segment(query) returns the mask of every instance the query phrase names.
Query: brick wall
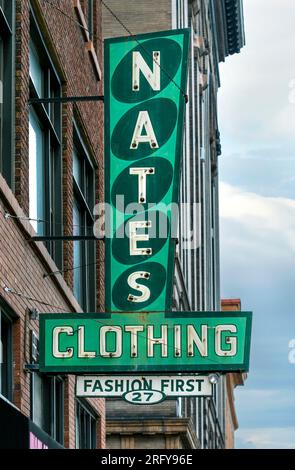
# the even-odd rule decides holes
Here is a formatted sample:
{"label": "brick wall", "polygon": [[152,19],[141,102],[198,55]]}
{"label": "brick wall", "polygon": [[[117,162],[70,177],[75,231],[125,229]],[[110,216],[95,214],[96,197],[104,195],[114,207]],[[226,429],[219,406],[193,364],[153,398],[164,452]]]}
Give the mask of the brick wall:
{"label": "brick wall", "polygon": [[[31,224],[25,220],[13,218],[6,219],[4,215],[5,211],[17,217],[29,216],[29,190],[28,186],[29,164],[29,105],[29,47],[30,25],[30,0],[16,0],[16,84],[15,157],[15,194],[13,194],[0,174],[0,297],[17,316],[13,329],[14,390],[13,401],[26,416],[30,416],[30,373],[24,371],[24,364],[29,361],[29,335],[31,328],[38,332],[38,322],[30,320],[26,314],[27,308],[35,308],[42,312],[80,312],[81,308],[72,294],[73,280],[73,272],[44,278],[44,273],[58,269],[42,243],[31,243],[27,241],[34,233]],[[103,93],[102,81],[95,66],[82,30],[76,22],[79,21],[76,10],[77,0],[52,0],[51,2],[71,18],[64,15],[44,0],[31,0],[36,18],[52,60],[62,82],[62,91],[64,95],[99,95]],[[99,102],[84,102],[73,104],[63,104],[62,111],[63,207],[63,220],[66,234],[72,234],[72,208],[73,198],[72,165],[73,140],[72,121],[74,116],[87,146],[97,165],[96,178],[96,202],[104,200],[103,173],[103,104]],[[75,381],[73,376],[68,376],[65,389],[65,447],[75,448]],[[97,311],[104,308],[104,247],[102,242],[97,242]],[[94,19],[94,49],[99,66],[102,67],[101,12],[100,2],[96,1]],[[97,447],[105,447],[105,417],[104,400],[94,399],[88,400],[99,415]],[[64,243],[64,269],[73,266],[73,243]],[[5,286],[51,305],[50,307],[4,291]],[[82,6],[85,10],[87,2],[81,2]]]}
{"label": "brick wall", "polygon": [[28,153],[28,144],[29,126],[28,119],[29,79],[29,1],[16,1],[16,62],[15,66],[16,70],[16,90],[15,95],[16,103],[15,138],[16,142],[15,151],[15,194],[20,204],[27,214],[29,210],[29,195],[28,180],[29,176]]}

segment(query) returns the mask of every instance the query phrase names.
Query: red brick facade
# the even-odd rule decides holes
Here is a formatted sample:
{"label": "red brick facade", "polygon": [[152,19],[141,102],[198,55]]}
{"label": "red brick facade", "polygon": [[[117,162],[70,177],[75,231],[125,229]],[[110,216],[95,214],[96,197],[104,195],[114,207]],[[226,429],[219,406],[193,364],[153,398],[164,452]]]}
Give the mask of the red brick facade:
{"label": "red brick facade", "polygon": [[[235,437],[234,432],[239,428],[238,421],[235,406],[235,400],[234,391],[235,387],[244,385],[244,383],[247,377],[247,373],[226,373],[226,390],[225,415],[225,449],[233,449],[235,446]],[[233,311],[241,311],[241,299],[221,299],[221,305],[222,311],[228,312]]]}
{"label": "red brick facade", "polygon": [[[30,416],[30,387],[31,373],[24,370],[24,364],[30,362],[29,338],[30,330],[38,331],[38,322],[29,319],[25,310],[35,308],[40,312],[82,312],[81,308],[72,294],[73,282],[73,271],[44,278],[45,273],[59,270],[43,244],[39,242],[27,242],[34,233],[31,223],[22,219],[29,216],[29,62],[30,8],[31,4],[45,43],[62,83],[62,95],[103,95],[102,79],[93,58],[97,58],[97,62],[102,68],[101,3],[95,0],[93,45],[86,41],[85,32],[76,22],[81,22],[77,12],[79,3],[87,18],[86,6],[88,2],[75,0],[52,0],[48,2],[44,0],[16,0],[15,128],[15,147],[14,194],[0,174],[0,297],[17,317],[13,327],[13,402],[26,416]],[[73,216],[73,181],[72,177],[73,129],[73,115],[86,144],[97,164],[96,175],[96,202],[103,200],[103,102],[83,102],[74,104],[70,103],[62,105],[63,224],[65,234],[72,234]],[[75,448],[75,378],[69,375],[66,379],[65,394],[64,427],[64,447]],[[103,269],[104,250],[103,243],[98,241],[96,245],[97,277],[97,292],[96,311],[102,310],[104,305],[104,273]],[[101,448],[105,447],[105,417],[104,400],[93,399],[88,401],[96,411],[99,418],[97,422],[97,447]],[[64,269],[71,268],[73,264],[73,242],[64,242],[63,251]],[[4,291],[5,286],[53,306],[49,306]],[[5,211],[14,216],[20,218],[4,218]]]}

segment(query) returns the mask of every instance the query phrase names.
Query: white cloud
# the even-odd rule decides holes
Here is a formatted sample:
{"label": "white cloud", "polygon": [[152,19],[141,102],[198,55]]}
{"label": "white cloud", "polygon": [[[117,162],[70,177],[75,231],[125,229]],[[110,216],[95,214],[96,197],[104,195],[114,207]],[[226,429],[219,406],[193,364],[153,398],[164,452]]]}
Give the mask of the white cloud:
{"label": "white cloud", "polygon": [[[247,228],[247,235],[243,237],[241,230],[237,234],[236,242],[241,242],[248,243],[253,242],[257,245],[262,245],[263,251],[268,247],[270,256],[272,247],[280,245],[282,251],[289,250],[289,255],[291,255],[290,250],[295,253],[295,200],[285,198],[271,197],[267,197],[251,192],[247,192],[240,188],[221,182],[220,187],[220,216],[224,221],[220,224],[224,224],[229,221],[234,221],[240,225],[240,229]],[[253,238],[249,237],[252,233]]]}
{"label": "white cloud", "polygon": [[270,130],[274,131],[276,136],[280,136],[281,138],[288,137],[294,137],[294,131],[295,109],[295,103],[289,103],[282,107],[275,113],[273,117],[270,121]]}
{"label": "white cloud", "polygon": [[[295,374],[288,362],[288,342],[295,329],[295,299],[293,293],[293,281],[295,269],[295,201],[287,198],[266,197],[223,182],[220,185],[221,268],[222,296],[241,298],[243,308],[253,311],[253,324],[250,369],[249,377],[244,387],[236,390],[236,405],[240,428],[237,434],[238,447],[246,448],[291,448],[295,444],[294,412],[295,406],[294,392]],[[292,429],[294,433],[285,440],[284,429]]]}
{"label": "white cloud", "polygon": [[238,430],[236,434],[236,447],[241,448],[269,449],[295,449],[295,427],[265,427],[263,428],[256,428],[252,429],[250,428]]}
{"label": "white cloud", "polygon": [[[235,389],[235,398],[240,410],[240,414],[245,412],[248,413],[250,408],[254,416],[268,416],[276,412],[285,413],[286,410],[293,411],[295,407],[294,398],[294,394],[290,388],[280,388],[280,383],[279,381],[275,384],[278,388],[277,389],[263,388],[259,389],[255,388],[250,388],[246,381],[245,387]],[[259,427],[267,424],[260,418],[260,422],[256,422]],[[294,423],[294,419],[289,425]]]}
{"label": "white cloud", "polygon": [[294,32],[295,2],[288,0],[279,0],[279,20],[277,19],[278,7],[278,0],[245,0],[244,5],[245,15],[246,45],[239,55],[235,55],[227,59],[225,64],[221,64],[221,85],[219,107],[221,134],[230,133],[231,138],[228,145],[238,142],[243,148],[253,145],[253,141],[264,141],[273,142],[280,141],[284,137],[293,140],[294,133],[295,105],[289,102],[291,80],[295,80],[294,43]]}

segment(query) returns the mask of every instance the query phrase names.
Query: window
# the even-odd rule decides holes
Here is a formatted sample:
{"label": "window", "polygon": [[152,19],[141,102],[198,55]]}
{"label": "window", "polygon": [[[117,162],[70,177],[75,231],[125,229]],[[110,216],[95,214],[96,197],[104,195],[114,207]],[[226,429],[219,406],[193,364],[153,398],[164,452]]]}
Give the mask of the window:
{"label": "window", "polygon": [[59,377],[48,377],[34,372],[31,379],[31,418],[33,422],[46,432],[54,439],[63,445],[64,438],[63,434],[64,424],[64,381]]}
{"label": "window", "polygon": [[[94,186],[94,180],[95,176],[94,169],[85,146],[84,145],[76,125],[74,125],[74,141],[73,164],[73,182],[74,190],[73,213],[73,235],[80,236],[93,235],[93,225],[94,221],[92,213],[95,199]],[[74,281],[74,294],[78,301],[85,311],[95,311],[96,300],[95,295],[96,291],[95,286],[95,241],[76,241],[74,244],[74,267],[73,271]]]}
{"label": "window", "polygon": [[4,65],[3,50],[4,52],[3,40],[1,36],[0,37],[0,143],[1,161],[2,163],[2,152],[3,132],[3,73]]}
{"label": "window", "polygon": [[0,394],[12,402],[13,382],[13,377],[12,368],[13,364],[12,353],[12,321],[10,317],[0,308]]}
{"label": "window", "polygon": [[13,131],[14,127],[14,64],[14,9],[15,2],[10,0],[0,0],[0,171],[10,186],[13,187],[14,167],[14,135]]}
{"label": "window", "polygon": [[88,0],[88,28],[90,40],[93,41],[94,29],[94,0]]}
{"label": "window", "polygon": [[[46,217],[45,210],[45,189],[44,185],[45,173],[45,167],[44,142],[45,138],[43,129],[39,120],[35,112],[30,110],[29,121],[29,170],[30,192],[30,203],[29,208],[30,215],[34,220],[33,224],[36,231],[40,234],[44,235],[45,226],[44,221]],[[37,223],[37,219],[42,220]]]}
{"label": "window", "polygon": [[87,404],[77,399],[76,404],[76,449],[96,449],[96,425],[97,417]]}
{"label": "window", "polygon": [[[50,236],[62,234],[62,206],[61,202],[62,180],[61,145],[61,103],[38,104],[38,103],[30,105],[29,125],[29,212],[33,227],[39,235]],[[30,99],[59,97],[61,94],[60,82],[32,13],[31,18],[31,36],[29,49],[30,57]],[[46,246],[57,264],[61,267],[62,261],[62,243],[47,242]]]}

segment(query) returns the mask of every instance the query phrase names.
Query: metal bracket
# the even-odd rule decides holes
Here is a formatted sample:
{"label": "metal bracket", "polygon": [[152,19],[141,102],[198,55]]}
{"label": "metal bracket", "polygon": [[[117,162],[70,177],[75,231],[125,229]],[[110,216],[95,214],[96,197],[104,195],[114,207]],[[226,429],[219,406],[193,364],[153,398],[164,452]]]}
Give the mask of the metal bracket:
{"label": "metal bracket", "polygon": [[39,318],[39,313],[37,309],[35,308],[29,309],[31,308],[27,308],[27,312],[29,316],[30,320],[38,320]]}
{"label": "metal bracket", "polygon": [[83,236],[35,236],[31,237],[28,241],[30,242],[43,241],[41,242],[52,241],[77,241],[98,240],[103,240],[105,239],[104,235],[103,237],[97,237],[93,235],[87,235]]}
{"label": "metal bracket", "polygon": [[38,98],[33,98],[29,99],[29,105],[34,104],[41,104],[60,103],[79,102],[96,101],[100,101],[104,102],[104,96],[102,95],[95,95],[91,96],[78,96],[60,97]]}
{"label": "metal bracket", "polygon": [[24,369],[28,371],[34,372],[38,372],[39,370],[39,364],[31,364],[27,363],[24,365]]}

